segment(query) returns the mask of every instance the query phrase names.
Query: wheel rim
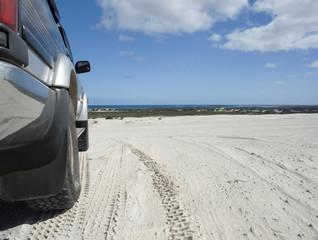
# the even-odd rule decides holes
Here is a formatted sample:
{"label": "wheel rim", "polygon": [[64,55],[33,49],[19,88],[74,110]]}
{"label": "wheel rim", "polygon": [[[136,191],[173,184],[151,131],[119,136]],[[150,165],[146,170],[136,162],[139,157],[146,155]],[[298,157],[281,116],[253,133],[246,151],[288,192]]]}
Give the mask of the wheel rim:
{"label": "wheel rim", "polygon": [[74,162],[73,145],[72,143],[73,141],[71,132],[71,128],[69,126],[69,145],[68,149],[69,153],[69,160],[72,179],[74,179],[75,182],[75,177],[74,173],[75,169]]}
{"label": "wheel rim", "polygon": [[71,127],[69,127],[69,148],[68,146],[69,156],[70,172],[72,180],[76,188],[79,188],[80,186],[80,184],[79,173],[76,174],[76,170],[79,170],[79,166],[76,166],[76,162],[74,160],[74,153],[73,142],[73,138],[71,130]]}

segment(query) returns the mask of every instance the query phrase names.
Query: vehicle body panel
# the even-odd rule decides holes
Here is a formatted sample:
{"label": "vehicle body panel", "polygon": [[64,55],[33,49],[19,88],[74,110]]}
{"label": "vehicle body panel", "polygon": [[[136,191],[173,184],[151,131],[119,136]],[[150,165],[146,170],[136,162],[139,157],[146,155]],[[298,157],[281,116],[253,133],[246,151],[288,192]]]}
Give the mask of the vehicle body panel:
{"label": "vehicle body panel", "polygon": [[58,57],[61,53],[66,55],[64,44],[57,25],[51,11],[47,1],[39,0],[31,0],[25,1],[19,1],[20,6],[19,17],[19,28],[22,33],[22,37],[28,44],[42,59],[46,63],[51,67],[54,67],[54,63],[56,62]]}
{"label": "vehicle body panel", "polygon": [[30,136],[21,136],[20,139],[16,138],[15,134],[33,122],[40,118],[40,117],[43,112],[51,90],[31,76],[29,75],[19,68],[13,65],[0,61],[0,113],[1,111],[0,120],[0,150],[10,147],[12,148],[18,145],[20,146],[27,142],[30,142],[38,132],[39,128],[35,129],[37,132],[30,132]]}
{"label": "vehicle body panel", "polygon": [[66,163],[64,158],[66,153],[67,132],[69,109],[67,101],[72,101],[75,114],[78,137],[84,132],[85,123],[87,126],[87,97],[77,77],[72,54],[65,31],[59,22],[60,18],[54,0],[19,0],[18,34],[0,21],[0,33],[2,38],[0,42],[0,171],[0,199],[15,201],[50,196],[56,194],[62,187],[64,182]]}

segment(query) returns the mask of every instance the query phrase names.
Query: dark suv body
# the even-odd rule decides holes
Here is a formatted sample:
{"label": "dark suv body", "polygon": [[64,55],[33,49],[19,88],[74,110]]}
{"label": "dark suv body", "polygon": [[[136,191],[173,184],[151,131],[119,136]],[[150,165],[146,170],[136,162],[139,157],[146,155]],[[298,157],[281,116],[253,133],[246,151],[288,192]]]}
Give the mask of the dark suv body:
{"label": "dark suv body", "polygon": [[32,208],[43,210],[70,208],[78,198],[80,191],[80,180],[78,151],[86,151],[88,147],[87,98],[76,74],[90,71],[89,62],[85,61],[78,62],[74,65],[72,54],[65,32],[60,22],[60,16],[54,0],[0,0],[0,199],[11,201],[27,200]]}

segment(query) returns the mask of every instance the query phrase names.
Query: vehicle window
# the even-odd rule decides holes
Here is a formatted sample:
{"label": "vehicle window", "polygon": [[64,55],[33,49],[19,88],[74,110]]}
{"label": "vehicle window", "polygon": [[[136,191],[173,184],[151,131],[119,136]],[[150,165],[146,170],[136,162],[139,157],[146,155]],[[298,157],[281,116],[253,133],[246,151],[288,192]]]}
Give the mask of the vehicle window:
{"label": "vehicle window", "polygon": [[59,23],[58,22],[58,26],[62,36],[66,49],[66,52],[67,54],[70,58],[73,63],[73,58],[70,45],[65,31],[61,24]]}

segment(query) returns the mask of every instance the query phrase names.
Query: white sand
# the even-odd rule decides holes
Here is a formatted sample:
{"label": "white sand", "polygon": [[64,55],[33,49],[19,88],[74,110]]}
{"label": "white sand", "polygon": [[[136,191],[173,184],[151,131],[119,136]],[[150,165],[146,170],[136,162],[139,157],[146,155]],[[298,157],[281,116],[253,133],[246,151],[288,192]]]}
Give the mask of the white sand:
{"label": "white sand", "polygon": [[26,224],[4,231],[7,236],[17,237],[28,236],[45,236],[60,239],[125,239],[129,240],[172,239],[318,239],[318,114],[304,115],[222,116],[192,117],[150,118],[115,120],[96,119],[89,122],[90,130],[90,150],[81,157],[84,162],[83,189],[80,200],[73,209],[63,214],[35,224]]}

